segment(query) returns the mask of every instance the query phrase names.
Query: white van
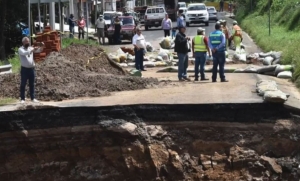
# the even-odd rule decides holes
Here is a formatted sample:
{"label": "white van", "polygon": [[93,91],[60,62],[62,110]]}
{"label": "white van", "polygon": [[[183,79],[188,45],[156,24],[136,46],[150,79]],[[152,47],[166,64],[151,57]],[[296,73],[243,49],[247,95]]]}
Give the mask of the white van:
{"label": "white van", "polygon": [[145,13],[144,20],[145,18],[145,30],[149,30],[147,29],[153,27],[157,27],[161,26],[162,20],[164,19],[166,12],[164,7],[148,7]]}

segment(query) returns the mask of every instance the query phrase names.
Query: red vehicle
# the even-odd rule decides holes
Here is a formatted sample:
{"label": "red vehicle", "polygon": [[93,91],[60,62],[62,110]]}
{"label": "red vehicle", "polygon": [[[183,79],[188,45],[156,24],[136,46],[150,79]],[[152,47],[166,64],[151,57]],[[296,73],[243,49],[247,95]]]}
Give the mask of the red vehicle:
{"label": "red vehicle", "polygon": [[[121,33],[120,31],[121,36],[121,40],[130,40],[128,41],[132,42],[132,39],[135,34],[135,29],[136,27],[134,19],[132,16],[119,16],[119,18],[121,22]],[[112,44],[114,37],[113,39],[114,33],[114,26],[112,21],[112,25],[108,28],[107,33],[107,35],[106,35],[109,40],[109,44]]]}

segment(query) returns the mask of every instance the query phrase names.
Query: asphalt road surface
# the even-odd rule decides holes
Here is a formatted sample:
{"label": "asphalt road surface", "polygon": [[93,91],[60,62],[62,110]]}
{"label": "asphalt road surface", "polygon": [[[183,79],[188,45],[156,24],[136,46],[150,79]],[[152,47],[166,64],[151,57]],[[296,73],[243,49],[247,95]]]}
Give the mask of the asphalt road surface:
{"label": "asphalt road surface", "polygon": [[[188,27],[186,29],[186,34],[187,36],[192,37],[196,35],[197,34],[197,30],[200,26],[201,27],[205,29],[205,34],[208,35],[209,35],[209,33],[215,30],[215,21],[210,21],[209,26],[205,26],[205,24],[192,24]],[[146,32],[143,28],[142,31],[144,32],[142,32],[147,42],[148,41],[153,41],[157,40],[158,41],[160,40],[164,37],[164,33],[161,27],[152,27],[147,31]],[[219,19],[222,19],[224,17],[224,13],[219,13],[218,15]],[[176,23],[177,22],[173,22],[173,26],[177,26]]]}

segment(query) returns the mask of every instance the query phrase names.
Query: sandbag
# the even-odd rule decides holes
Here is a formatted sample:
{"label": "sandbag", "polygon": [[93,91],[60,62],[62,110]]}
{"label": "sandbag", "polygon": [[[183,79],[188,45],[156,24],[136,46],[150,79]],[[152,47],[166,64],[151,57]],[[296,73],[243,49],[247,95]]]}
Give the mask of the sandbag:
{"label": "sandbag", "polygon": [[270,56],[274,58],[276,61],[276,59],[280,59],[282,54],[282,52],[271,52]]}
{"label": "sandbag", "polygon": [[132,69],[129,71],[129,73],[132,77],[133,76],[141,77],[142,75],[142,74],[140,70]]}
{"label": "sandbag", "polygon": [[261,52],[260,54],[259,52],[259,57],[264,58],[270,56],[271,56],[272,52],[266,52],[268,53]]}
{"label": "sandbag", "polygon": [[157,56],[155,60],[158,61],[163,61],[163,58],[161,56]]}
{"label": "sandbag", "polygon": [[240,54],[240,56],[239,61],[246,62],[247,61],[246,54],[244,53],[242,54]]}
{"label": "sandbag", "polygon": [[277,78],[287,79],[291,79],[292,77],[292,72],[290,71],[285,71],[278,73]]}
{"label": "sandbag", "polygon": [[135,57],[130,54],[127,55],[127,60],[130,61],[134,61]]}
{"label": "sandbag", "polygon": [[233,72],[236,73],[257,73],[257,68],[256,68],[252,66],[249,66],[244,69],[237,69]]}
{"label": "sandbag", "polygon": [[169,51],[167,50],[165,50],[161,48],[158,54],[158,56],[162,57],[163,60],[168,61],[169,61],[170,57],[169,59]]}
{"label": "sandbag", "polygon": [[178,68],[174,67],[165,67],[167,68],[163,68],[157,71],[157,73],[164,72],[177,72],[178,70]]}
{"label": "sandbag", "polygon": [[155,62],[146,61],[148,62],[144,62],[144,66],[147,67],[155,67]]}
{"label": "sandbag", "polygon": [[154,48],[153,47],[150,42],[146,42],[146,49],[148,52],[152,52]]}
{"label": "sandbag", "polygon": [[159,43],[161,47],[161,48],[166,49],[170,49],[171,47],[171,38],[170,37],[166,37]]}
{"label": "sandbag", "polygon": [[281,59],[275,59],[272,63],[272,65],[276,65],[281,63]]}
{"label": "sandbag", "polygon": [[274,58],[270,56],[268,56],[264,58],[263,63],[265,65],[272,65],[272,63],[274,60]]}
{"label": "sandbag", "polygon": [[270,66],[265,66],[258,69],[257,68],[257,73],[262,74],[266,73],[267,72],[274,72],[277,66],[275,65],[268,65]]}
{"label": "sandbag", "polygon": [[277,103],[283,103],[288,99],[288,95],[283,92],[279,90],[274,90],[276,91],[265,91],[264,95],[263,97],[264,101],[268,102]]}
{"label": "sandbag", "polygon": [[130,67],[135,67],[135,63],[131,63],[133,62],[126,64]]}
{"label": "sandbag", "polygon": [[256,85],[256,90],[259,96],[263,96],[264,95],[266,91],[274,91],[278,90],[277,83],[275,81],[267,80],[261,80],[257,82]]}
{"label": "sandbag", "polygon": [[163,67],[168,66],[167,62],[162,61],[160,62],[154,62],[154,65],[157,67]]}
{"label": "sandbag", "polygon": [[275,72],[276,77],[280,72],[287,71],[292,71],[293,68],[292,65],[277,65],[275,71]]}
{"label": "sandbag", "polygon": [[128,67],[128,64],[124,63],[123,63],[118,64],[122,67]]}

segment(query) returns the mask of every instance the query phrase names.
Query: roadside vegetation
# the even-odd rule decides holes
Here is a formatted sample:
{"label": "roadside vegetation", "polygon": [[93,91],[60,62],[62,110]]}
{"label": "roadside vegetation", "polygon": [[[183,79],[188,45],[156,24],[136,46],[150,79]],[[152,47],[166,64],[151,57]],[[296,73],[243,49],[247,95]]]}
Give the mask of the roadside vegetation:
{"label": "roadside vegetation", "polygon": [[[269,36],[269,0],[239,0],[237,9],[235,13],[236,14],[236,18],[243,28],[265,52],[270,51],[283,51],[282,60],[282,64],[291,64],[295,65],[295,69],[293,75],[293,80],[300,89],[300,4],[298,0],[271,0],[270,6],[271,28],[271,35]],[[252,12],[251,9],[251,2],[252,4]]]}

